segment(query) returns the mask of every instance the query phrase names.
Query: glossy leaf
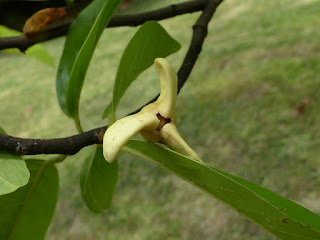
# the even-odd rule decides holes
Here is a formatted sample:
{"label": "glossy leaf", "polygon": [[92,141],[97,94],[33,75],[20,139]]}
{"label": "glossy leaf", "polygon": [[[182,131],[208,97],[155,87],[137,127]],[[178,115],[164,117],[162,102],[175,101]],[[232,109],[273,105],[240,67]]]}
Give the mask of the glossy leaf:
{"label": "glossy leaf", "polygon": [[240,178],[194,161],[179,154],[158,144],[152,144],[136,140],[132,140],[126,145],[125,150],[152,161],[158,164],[172,172],[181,178],[197,187],[201,190],[222,201],[241,214],[281,239],[292,240],[313,240],[320,239],[320,216],[313,213],[305,208],[266,189]]}
{"label": "glossy leaf", "polygon": [[[49,65],[50,66],[55,66],[55,63],[53,58],[43,45],[39,44],[35,44],[27,49],[24,54],[39,61]],[[5,37],[18,36],[22,34],[21,32],[11,29],[8,28],[0,25],[0,37]],[[7,49],[6,52],[15,53],[21,54],[19,50],[17,49]]]}
{"label": "glossy leaf", "polygon": [[110,207],[118,176],[118,165],[117,161],[111,164],[106,161],[103,156],[102,146],[97,146],[95,153],[91,156],[87,158],[83,166],[80,179],[81,191],[82,197],[86,204],[89,209],[94,212],[98,213]]}
{"label": "glossy leaf", "polygon": [[143,24],[135,34],[127,46],[124,52],[117,72],[113,94],[113,99],[104,112],[103,117],[106,118],[111,112],[115,112],[116,108],[125,92],[132,83],[140,74],[154,63],[155,58],[161,57],[165,57],[179,50],[181,46],[177,41],[170,36],[160,24],[155,21],[150,21]]}
{"label": "glossy leaf", "polygon": [[113,14],[121,2],[121,0],[94,0],[91,4],[82,11],[72,24],[69,30],[58,70],[56,82],[57,93],[60,106],[66,115],[73,118],[77,118],[78,113],[79,101],[81,91],[87,70],[89,64],[95,48],[101,34],[110,20]]}
{"label": "glossy leaf", "polygon": [[52,219],[54,213],[58,195],[58,173],[56,167],[53,165],[44,164],[45,162],[41,160],[26,160],[28,168],[30,171],[31,175],[29,183],[25,186],[12,193],[0,196],[0,239],[13,240],[29,239],[36,240],[40,240],[44,239],[47,230]]}
{"label": "glossy leaf", "polygon": [[0,195],[6,194],[14,191],[23,186],[27,184],[30,176],[29,170],[28,170],[24,161],[22,160],[14,160],[15,158],[8,154],[0,153]]}
{"label": "glossy leaf", "polygon": [[[30,174],[25,162],[24,162],[20,156],[15,155],[3,152],[0,151],[0,195],[6,194],[14,191],[23,186],[27,184],[29,180]],[[5,134],[6,134],[4,130],[0,127],[0,133]]]}

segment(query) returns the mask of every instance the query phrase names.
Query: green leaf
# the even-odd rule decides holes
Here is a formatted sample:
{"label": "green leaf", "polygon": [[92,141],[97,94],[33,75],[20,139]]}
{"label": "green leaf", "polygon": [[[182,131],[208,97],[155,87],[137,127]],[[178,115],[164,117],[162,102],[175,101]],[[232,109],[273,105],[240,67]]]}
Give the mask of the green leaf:
{"label": "green leaf", "polygon": [[125,150],[152,161],[167,169],[186,181],[192,184],[205,192],[227,204],[241,214],[281,239],[294,240],[315,240],[320,239],[320,216],[315,214],[303,207],[268,190],[243,179],[199,163],[183,156],[158,144],[152,144],[136,140],[132,140],[126,145]]}
{"label": "green leaf", "polygon": [[27,184],[29,180],[30,174],[25,162],[22,160],[14,160],[13,156],[9,154],[0,153],[0,195],[6,194],[15,191],[19,188]]}
{"label": "green leaf", "polygon": [[82,197],[86,204],[89,209],[94,212],[98,213],[110,207],[118,176],[118,165],[117,161],[111,164],[104,159],[103,154],[102,146],[97,146],[96,150],[93,156],[88,157],[85,162],[83,166],[80,178],[80,181]]}
{"label": "green leaf", "polygon": [[[29,48],[25,51],[25,55],[26,55],[39,61],[47,64],[50,66],[55,66],[55,63],[53,58],[43,45],[39,44],[35,44]],[[4,26],[0,25],[0,37],[9,37],[22,35],[22,33],[18,31],[8,28]],[[21,52],[17,49],[7,49],[6,52],[15,53],[21,54],[19,53]]]}
{"label": "green leaf", "polygon": [[29,239],[36,240],[43,240],[54,213],[58,195],[58,173],[56,167],[51,164],[47,164],[41,160],[26,160],[31,175],[29,183],[25,186],[12,193],[0,196],[0,239],[13,240]]}
{"label": "green leaf", "polygon": [[141,73],[153,64],[155,58],[161,57],[165,57],[179,50],[181,46],[178,42],[171,37],[160,24],[155,21],[150,21],[143,24],[135,34],[127,46],[124,52],[117,72],[113,94],[113,99],[104,112],[103,118],[106,118],[111,112],[115,112],[116,108],[125,92],[131,84],[139,75]]}
{"label": "green leaf", "polygon": [[[0,195],[7,194],[14,191],[23,186],[27,184],[29,180],[30,174],[25,162],[24,162],[20,156],[11,154],[4,152],[0,152]],[[0,133],[2,134],[6,134],[6,133],[3,128],[0,127]]]}
{"label": "green leaf", "polygon": [[77,118],[79,105],[79,100],[81,91],[87,70],[89,64],[95,48],[101,34],[110,20],[113,14],[121,2],[123,0],[95,0],[87,7],[82,11],[72,24],[68,33],[63,53],[60,62],[57,75],[56,84],[57,93],[60,106],[66,115],[73,118]]}

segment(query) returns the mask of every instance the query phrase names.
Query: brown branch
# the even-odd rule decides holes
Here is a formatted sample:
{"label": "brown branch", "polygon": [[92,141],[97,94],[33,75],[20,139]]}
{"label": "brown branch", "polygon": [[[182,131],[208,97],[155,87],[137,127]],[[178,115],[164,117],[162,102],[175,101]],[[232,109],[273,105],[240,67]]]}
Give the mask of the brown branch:
{"label": "brown branch", "polygon": [[48,139],[30,139],[13,137],[5,134],[0,134],[0,151],[3,151],[19,155],[25,155],[48,154],[59,154],[72,155],[76,153],[84,147],[91,145],[96,144],[102,143],[104,133],[107,128],[107,126],[98,128],[76,135],[64,138]]}
{"label": "brown branch", "polygon": [[[162,20],[174,17],[183,14],[196,12],[202,10],[206,5],[207,0],[195,0],[173,5],[171,5],[160,9],[138,14],[133,14],[114,16],[107,27],[133,26],[137,26],[142,24],[150,20]],[[57,28],[44,31],[38,33],[28,37],[24,35],[13,37],[0,38],[0,50],[11,48],[17,48],[24,51],[34,44],[45,41],[53,39],[67,34],[70,24],[65,24]]]}
{"label": "brown branch", "polygon": [[178,73],[178,80],[179,78],[178,87],[178,92],[179,92],[187,80],[193,68],[202,49],[203,44],[208,32],[208,25],[213,16],[216,9],[224,0],[209,0],[207,4],[202,13],[193,27],[193,34],[190,46],[182,64]]}
{"label": "brown branch", "polygon": [[[76,135],[70,137],[54,139],[28,139],[13,137],[8,135],[0,134],[0,151],[8,152],[20,155],[52,154],[62,154],[71,155],[76,153],[84,147],[95,144],[101,144],[105,130],[107,129],[107,125],[103,127],[98,128]],[[179,90],[183,85],[189,76],[201,50],[205,38],[207,34],[207,26],[217,8],[223,0],[209,0],[202,13],[193,28],[193,35],[190,46],[178,74],[179,84]]]}

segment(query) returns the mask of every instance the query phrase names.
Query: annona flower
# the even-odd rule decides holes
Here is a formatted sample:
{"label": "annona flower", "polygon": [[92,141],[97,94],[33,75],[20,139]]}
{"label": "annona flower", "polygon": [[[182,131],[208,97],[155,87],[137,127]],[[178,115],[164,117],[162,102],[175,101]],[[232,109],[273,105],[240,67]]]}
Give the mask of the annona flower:
{"label": "annona flower", "polygon": [[178,83],[177,74],[171,65],[164,58],[157,58],[154,62],[158,74],[160,79],[161,90],[160,95],[156,101],[147,105],[138,113],[122,118],[109,127],[105,133],[103,141],[103,153],[106,160],[111,163],[115,160],[120,150],[131,137],[137,133],[140,132],[147,142],[160,143],[165,144],[174,150],[201,163],[202,161],[183,139],[177,130],[174,109],[177,97],[177,85]]}

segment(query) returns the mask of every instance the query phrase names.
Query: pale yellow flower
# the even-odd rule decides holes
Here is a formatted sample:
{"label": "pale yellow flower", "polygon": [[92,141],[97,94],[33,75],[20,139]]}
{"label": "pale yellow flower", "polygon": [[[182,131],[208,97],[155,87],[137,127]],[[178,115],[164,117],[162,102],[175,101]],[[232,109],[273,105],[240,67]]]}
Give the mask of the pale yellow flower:
{"label": "pale yellow flower", "polygon": [[177,130],[174,109],[177,97],[177,86],[178,82],[177,75],[172,66],[163,58],[158,58],[154,61],[160,80],[161,90],[159,98],[154,102],[147,105],[138,113],[122,118],[109,127],[105,133],[103,141],[103,153],[106,160],[110,163],[114,161],[121,149],[130,138],[137,133],[140,132],[147,142],[159,143],[163,143],[178,152],[197,161],[202,162],[202,161],[183,139]]}

